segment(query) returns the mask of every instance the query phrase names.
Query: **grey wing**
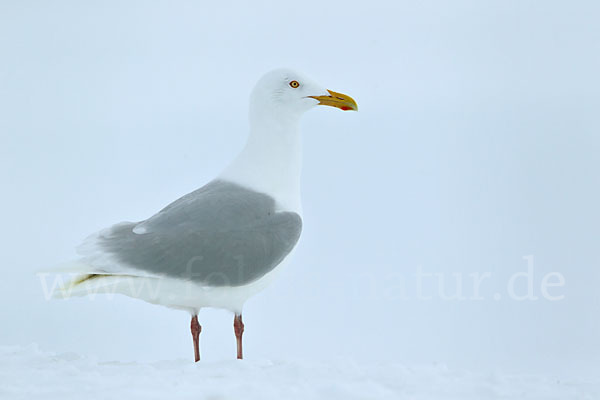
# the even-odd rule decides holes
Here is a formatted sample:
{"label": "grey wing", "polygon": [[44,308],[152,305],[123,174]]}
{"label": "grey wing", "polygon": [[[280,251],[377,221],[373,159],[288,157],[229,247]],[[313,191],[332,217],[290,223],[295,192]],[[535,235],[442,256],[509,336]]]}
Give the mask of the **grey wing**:
{"label": "grey wing", "polygon": [[222,181],[213,181],[207,185],[177,200],[149,219],[140,223],[125,223],[117,225],[96,238],[95,248],[109,255],[118,262],[152,275],[167,276],[193,281],[211,286],[238,286],[247,284],[261,277],[276,267],[290,252],[298,241],[302,226],[302,220],[296,212],[275,212],[275,200],[267,195],[249,190],[233,183]]}

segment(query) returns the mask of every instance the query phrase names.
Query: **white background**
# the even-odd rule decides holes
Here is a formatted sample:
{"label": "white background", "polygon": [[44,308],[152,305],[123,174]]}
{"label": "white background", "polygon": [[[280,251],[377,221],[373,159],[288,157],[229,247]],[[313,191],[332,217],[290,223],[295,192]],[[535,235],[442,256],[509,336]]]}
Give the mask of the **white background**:
{"label": "white background", "polygon": [[[330,89],[353,95],[360,107],[358,114],[320,108],[304,117],[303,235],[292,264],[277,282],[245,304],[245,347],[247,358],[393,360],[409,364],[440,362],[458,367],[594,375],[600,369],[599,135],[600,7],[594,1],[478,1],[260,2],[138,1],[134,2],[0,1],[0,179],[1,185],[0,344],[39,344],[43,350],[75,353],[120,361],[192,358],[188,315],[123,297],[46,301],[35,271],[75,257],[74,247],[88,234],[121,220],[141,220],[215,176],[240,151],[245,139],[248,94],[259,76],[271,69],[285,65],[303,71]],[[232,359],[236,353],[231,314],[207,309],[201,313],[203,358]],[[449,295],[457,289],[452,272],[462,273],[465,300],[445,300],[439,296],[436,278],[428,277],[422,291],[433,299],[418,298],[414,275],[419,268],[426,273],[441,273]],[[533,255],[533,288],[538,300],[517,301],[508,297],[507,283],[513,274],[526,271],[528,255]],[[550,295],[565,295],[561,301],[547,301],[539,289],[544,274],[561,272],[566,285],[549,289]],[[492,273],[481,285],[481,300],[474,300],[470,273]],[[528,291],[523,277],[514,288],[519,295]]]}

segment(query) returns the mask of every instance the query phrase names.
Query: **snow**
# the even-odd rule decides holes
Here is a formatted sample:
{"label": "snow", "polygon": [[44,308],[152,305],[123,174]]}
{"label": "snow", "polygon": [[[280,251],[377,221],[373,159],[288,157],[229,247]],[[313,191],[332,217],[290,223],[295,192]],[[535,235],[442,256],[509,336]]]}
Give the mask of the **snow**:
{"label": "snow", "polygon": [[443,365],[410,367],[397,363],[359,363],[346,359],[324,362],[305,361],[233,360],[192,363],[189,359],[142,363],[104,362],[72,353],[56,354],[40,350],[36,344],[27,346],[0,346],[0,399],[7,399],[139,399],[291,399],[345,399],[452,399],[469,400],[501,399],[588,400],[600,398],[600,380],[572,378],[566,380],[547,376],[476,372],[450,369]]}

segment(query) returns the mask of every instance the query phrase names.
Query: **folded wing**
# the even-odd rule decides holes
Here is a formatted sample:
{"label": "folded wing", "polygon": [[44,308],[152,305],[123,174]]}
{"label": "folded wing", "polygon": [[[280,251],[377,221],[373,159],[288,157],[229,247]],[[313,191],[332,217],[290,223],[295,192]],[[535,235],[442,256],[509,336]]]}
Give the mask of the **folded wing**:
{"label": "folded wing", "polygon": [[276,212],[274,199],[265,194],[256,192],[230,182],[217,180],[177,200],[149,219],[138,223],[127,222],[115,225],[91,237],[78,249],[89,264],[97,267],[95,272],[165,276],[193,281],[208,286],[238,286],[247,284],[258,279],[275,268],[290,252],[298,241],[302,226],[301,216],[293,212]]}

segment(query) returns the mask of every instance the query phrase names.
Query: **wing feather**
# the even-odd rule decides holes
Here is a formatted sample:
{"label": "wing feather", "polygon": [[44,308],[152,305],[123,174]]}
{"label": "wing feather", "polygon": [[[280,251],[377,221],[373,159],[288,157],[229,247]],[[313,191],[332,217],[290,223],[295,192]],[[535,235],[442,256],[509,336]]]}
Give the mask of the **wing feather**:
{"label": "wing feather", "polygon": [[103,268],[108,272],[129,274],[132,270],[145,276],[168,276],[202,283],[211,286],[238,286],[247,284],[261,277],[276,267],[295,246],[301,233],[302,220],[296,212],[276,212],[274,199],[265,194],[256,192],[226,181],[215,181],[175,201],[152,217],[139,223],[126,222],[115,225],[87,240],[79,250],[89,263]]}

